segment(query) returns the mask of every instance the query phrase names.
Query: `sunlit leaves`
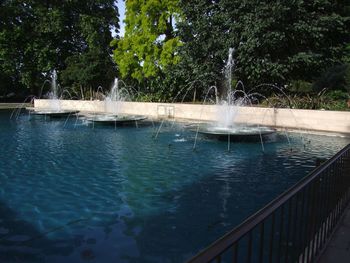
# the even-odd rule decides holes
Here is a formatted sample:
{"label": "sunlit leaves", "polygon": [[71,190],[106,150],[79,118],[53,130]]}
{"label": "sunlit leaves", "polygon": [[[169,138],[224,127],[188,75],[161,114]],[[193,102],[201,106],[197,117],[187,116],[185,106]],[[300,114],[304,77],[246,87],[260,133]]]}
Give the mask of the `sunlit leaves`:
{"label": "sunlit leaves", "polygon": [[148,79],[156,77],[164,71],[167,67],[178,63],[179,58],[176,52],[177,48],[181,45],[179,38],[175,36],[174,28],[173,27],[175,18],[179,19],[180,9],[177,0],[151,0],[147,1],[135,0],[126,0],[125,36],[120,39],[114,52],[114,58],[118,66],[122,77],[130,77],[144,83]]}

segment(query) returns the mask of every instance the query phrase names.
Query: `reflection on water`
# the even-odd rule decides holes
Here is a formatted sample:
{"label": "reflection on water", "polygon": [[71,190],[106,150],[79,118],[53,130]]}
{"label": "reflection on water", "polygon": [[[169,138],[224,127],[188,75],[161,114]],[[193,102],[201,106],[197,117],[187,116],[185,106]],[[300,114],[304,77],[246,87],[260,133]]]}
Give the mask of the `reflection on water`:
{"label": "reflection on water", "polygon": [[348,139],[343,138],[307,135],[302,140],[299,134],[290,134],[292,148],[283,134],[265,145],[265,153],[261,151],[260,144],[238,143],[232,144],[231,151],[226,152],[226,143],[202,138],[196,151],[192,150],[194,135],[180,127],[164,129],[156,142],[152,139],[153,127],[132,128],[96,127],[92,129],[87,126],[74,126],[75,119],[64,126],[62,121],[46,121],[39,119],[20,118],[17,122],[10,121],[8,112],[0,112],[0,262],[182,262],[235,226],[246,217],[264,205],[304,176],[315,167],[316,159],[329,157],[348,143]]}

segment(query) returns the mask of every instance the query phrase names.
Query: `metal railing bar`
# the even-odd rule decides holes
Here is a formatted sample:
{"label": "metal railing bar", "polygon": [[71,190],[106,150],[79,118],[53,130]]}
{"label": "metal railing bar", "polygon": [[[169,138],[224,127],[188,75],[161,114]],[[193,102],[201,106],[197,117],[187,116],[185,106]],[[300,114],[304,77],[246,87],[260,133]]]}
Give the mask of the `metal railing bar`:
{"label": "metal railing bar", "polygon": [[[345,213],[344,212],[340,218],[339,222],[337,222],[337,223],[333,229],[331,230],[325,243],[322,250],[321,250],[315,258],[314,262],[319,262],[320,258],[321,258],[332,239],[342,221],[342,218],[345,217]],[[350,205],[349,205],[345,208],[350,209]]]}
{"label": "metal railing bar", "polygon": [[310,223],[308,228],[309,230],[307,236],[306,243],[307,249],[308,247],[306,256],[307,262],[309,262],[311,255],[311,250],[313,238],[313,233],[314,219],[313,214],[314,210],[315,198],[315,185],[314,180],[311,184],[311,200],[310,204],[311,206],[309,210],[309,214],[308,219]]}
{"label": "metal railing bar", "polygon": [[239,262],[238,261],[238,253],[239,243],[236,243],[233,247],[233,263]]}
{"label": "metal railing bar", "polygon": [[291,230],[292,235],[291,239],[292,255],[291,257],[292,261],[295,261],[294,257],[298,254],[296,245],[297,243],[296,239],[297,235],[297,222],[299,213],[298,212],[299,208],[300,196],[300,191],[295,197],[294,214],[293,218],[292,231]]}
{"label": "metal railing bar", "polygon": [[260,245],[259,260],[260,258],[259,262],[261,263],[263,262],[264,250],[264,237],[265,239],[264,230],[265,223],[263,220],[262,223],[260,225]]}
{"label": "metal railing bar", "polygon": [[307,259],[307,253],[308,237],[308,233],[310,217],[309,215],[310,213],[310,193],[311,185],[307,185],[309,186],[305,189],[306,198],[305,207],[305,217],[304,231],[302,237],[302,246],[303,250],[302,257],[302,261],[303,263],[306,257]]}
{"label": "metal railing bar", "polygon": [[318,246],[320,235],[320,225],[322,217],[321,216],[321,208],[322,188],[322,178],[323,174],[322,173],[320,177],[317,181],[317,186],[318,184],[317,191],[316,199],[315,216],[314,236],[314,241],[313,245],[312,250],[313,251],[311,261],[315,258],[314,257],[318,250]]}
{"label": "metal railing bar", "polygon": [[331,210],[330,207],[330,198],[331,194],[330,189],[330,181],[331,175],[329,171],[329,169],[326,174],[326,179],[325,181],[326,187],[325,202],[326,206],[325,204],[326,209],[324,211],[324,226],[322,240],[322,247],[323,247],[325,243],[328,230],[329,226],[329,211]]}
{"label": "metal railing bar", "polygon": [[289,247],[291,225],[292,211],[293,196],[288,202],[288,221],[286,225],[287,229],[286,230],[286,236],[285,245],[286,249],[285,254],[285,262],[288,263]]}
{"label": "metal railing bar", "polygon": [[[330,200],[331,204],[330,209],[330,213],[329,222],[330,220],[329,227],[329,231],[333,231],[332,230],[334,226],[334,215],[335,203],[336,197],[334,193],[335,193],[336,178],[337,177],[333,176],[331,176],[332,180],[331,181],[331,193]],[[331,168],[331,174],[333,175],[334,173],[334,163]]]}
{"label": "metal railing bar", "polygon": [[279,263],[282,256],[282,245],[283,237],[284,221],[284,205],[282,205],[280,212],[280,228],[279,235],[278,248],[277,257]]}
{"label": "metal railing bar", "polygon": [[328,213],[329,190],[329,175],[328,171],[325,173],[324,180],[323,199],[321,207],[322,223],[322,230],[320,243],[320,247],[322,247],[324,242],[327,224],[327,219],[329,212]]}
{"label": "metal railing bar", "polygon": [[275,232],[275,211],[272,215],[271,223],[270,242],[269,260],[269,262],[273,262],[273,252]]}
{"label": "metal railing bar", "polygon": [[253,235],[252,231],[249,231],[248,236],[248,242],[247,257],[246,263],[250,263],[251,262],[252,252],[252,243]]}
{"label": "metal railing bar", "polygon": [[[218,255],[230,248],[233,244],[239,240],[251,230],[264,220],[296,194],[317,178],[321,173],[326,172],[329,168],[333,166],[335,161],[348,151],[350,151],[350,144],[349,144],[322,165],[314,169],[309,175],[305,177],[296,184],[283,193],[267,205],[248,218],[238,226],[222,237],[188,261],[192,263],[202,262],[206,262],[213,259]],[[332,227],[335,222],[333,222],[335,218],[332,221]]]}
{"label": "metal railing bar", "polygon": [[302,224],[304,219],[305,203],[306,198],[305,195],[306,189],[303,189],[302,193],[302,197],[301,210],[300,222],[301,228],[300,226],[300,231],[298,231],[298,238],[299,244],[298,249],[299,247],[298,252],[300,254],[302,254],[304,246],[303,245],[303,241],[304,231],[304,224]]}

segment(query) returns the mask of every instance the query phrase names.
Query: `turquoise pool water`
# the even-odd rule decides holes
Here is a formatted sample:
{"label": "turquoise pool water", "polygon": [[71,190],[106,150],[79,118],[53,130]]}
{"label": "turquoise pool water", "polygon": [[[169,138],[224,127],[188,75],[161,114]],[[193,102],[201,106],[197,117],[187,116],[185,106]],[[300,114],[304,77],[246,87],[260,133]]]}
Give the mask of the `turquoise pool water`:
{"label": "turquoise pool water", "polygon": [[227,143],[200,138],[197,144],[197,151],[192,151],[194,134],[183,129],[182,125],[165,125],[156,141],[151,138],[156,129],[151,125],[137,128],[91,127],[79,121],[75,127],[75,118],[65,124],[65,120],[46,121],[42,118],[30,118],[22,114],[18,120],[10,120],[10,112],[0,110],[0,262],[65,262],[182,262],[215,240],[299,180],[314,168],[316,159],[330,157],[348,143],[350,139],[313,135],[290,134],[291,146],[283,133],[274,140],[265,144],[265,153],[261,149],[261,145],[253,143],[231,143],[231,151],[227,153]]}

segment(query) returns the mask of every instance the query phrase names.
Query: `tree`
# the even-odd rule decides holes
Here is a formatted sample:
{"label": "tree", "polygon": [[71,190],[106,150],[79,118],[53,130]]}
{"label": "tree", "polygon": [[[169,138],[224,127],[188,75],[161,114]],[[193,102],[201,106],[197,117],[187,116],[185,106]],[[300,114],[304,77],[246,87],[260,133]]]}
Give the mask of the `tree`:
{"label": "tree", "polygon": [[290,1],[285,0],[272,2],[268,1],[235,1],[223,0],[222,4],[230,14],[230,33],[233,44],[237,47],[238,75],[252,85],[264,82],[286,84],[291,80],[295,79],[312,80],[329,66],[339,63],[341,59],[344,45],[349,38],[349,13],[343,13],[345,1],[332,1],[322,0],[304,1],[300,0]]}
{"label": "tree", "polygon": [[229,26],[227,19],[227,15],[225,10],[223,10],[219,0],[209,1],[196,0],[190,1],[181,0],[181,5],[184,18],[178,25],[179,31],[179,35],[183,44],[180,50],[181,61],[176,74],[187,83],[193,82],[203,93],[212,85],[220,86],[223,90],[223,70],[230,45],[228,43],[227,30]]}
{"label": "tree", "polygon": [[233,46],[236,50],[234,56],[236,60],[235,77],[243,81],[249,87],[262,83],[276,83],[280,85],[286,84],[295,79],[312,80],[327,68],[340,62],[344,53],[345,43],[349,43],[350,13],[345,11],[346,1],[315,0],[311,1],[295,0],[291,1],[283,0],[278,1],[240,0],[186,1],[182,0],[181,5],[185,17],[179,27],[179,34],[184,42],[181,53],[185,65],[179,74],[185,75],[189,71],[194,74],[192,78],[202,80],[208,86],[216,83],[219,87],[223,75],[222,70],[225,64],[228,48]]}
{"label": "tree", "polygon": [[117,46],[114,52],[114,59],[118,66],[122,77],[137,80],[141,85],[145,85],[154,78],[161,76],[166,70],[170,66],[178,63],[179,59],[176,50],[181,44],[173,27],[175,20],[179,20],[180,10],[178,4],[178,0],[151,0],[147,1],[137,0],[126,1],[125,36],[119,40],[115,40],[112,44]]}
{"label": "tree", "polygon": [[66,67],[67,58],[88,52],[92,49],[97,50],[103,56],[110,57],[111,53],[109,45],[112,38],[110,29],[118,30],[118,12],[115,1],[111,0],[86,1],[70,0],[59,1],[55,0],[31,0],[27,1],[13,0],[5,0],[0,3],[1,11],[0,47],[1,75],[13,76],[13,87],[19,83],[30,88],[32,94],[38,94],[41,85],[48,72],[54,69],[61,71]]}
{"label": "tree", "polygon": [[119,27],[118,11],[115,1],[110,0],[91,1],[85,6],[79,13],[79,19],[77,25],[78,31],[81,38],[81,49],[79,53],[71,55],[65,59],[66,68],[62,72],[62,81],[64,85],[77,86],[95,90],[100,86],[105,88],[110,86],[116,75],[117,71],[112,59],[112,49],[109,44],[112,40],[111,30],[113,34],[117,34]]}
{"label": "tree", "polygon": [[28,39],[27,37],[30,33],[30,24],[28,21],[30,17],[28,7],[20,1],[14,1],[4,1],[0,2],[0,18],[1,16],[0,25],[0,71],[1,79],[6,81],[0,83],[0,89],[4,92],[10,92],[11,89],[16,87],[19,82],[24,82],[24,75],[20,75],[20,70],[24,68],[22,61],[24,60],[24,56],[30,52],[28,49],[22,48],[28,44]]}
{"label": "tree", "polygon": [[105,88],[110,86],[112,82],[116,75],[116,68],[111,58],[104,53],[97,49],[92,49],[81,54],[70,56],[66,61],[67,66],[62,72],[61,77],[63,85],[72,87],[73,88],[79,87],[78,91],[83,90],[83,91],[90,90],[96,90],[100,86]]}

